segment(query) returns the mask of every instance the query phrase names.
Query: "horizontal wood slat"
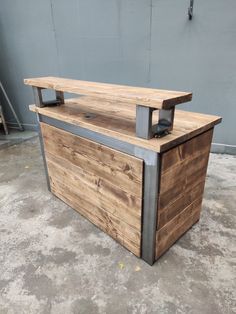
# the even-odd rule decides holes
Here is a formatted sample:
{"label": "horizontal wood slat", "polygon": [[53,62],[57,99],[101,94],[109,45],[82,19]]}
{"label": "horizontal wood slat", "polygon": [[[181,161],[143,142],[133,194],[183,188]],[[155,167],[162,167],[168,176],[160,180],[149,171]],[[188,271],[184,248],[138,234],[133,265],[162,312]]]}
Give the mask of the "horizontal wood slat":
{"label": "horizontal wood slat", "polygon": [[[191,193],[189,192],[196,186],[202,182],[205,181],[206,169],[205,170],[204,168],[199,171],[195,173],[193,173],[191,180],[189,183],[189,187],[185,189],[179,189],[178,191],[178,188],[173,189],[173,193],[172,198],[171,195],[172,194],[165,194],[165,199],[163,196],[163,200],[160,201],[160,205],[161,203],[163,207],[171,205],[180,195],[187,193]],[[167,199],[169,198],[171,197],[171,200],[168,201]],[[181,181],[179,185],[183,184],[182,183]]]}
{"label": "horizontal wood slat", "polygon": [[158,215],[157,228],[159,229],[161,228],[172,219],[177,215],[185,208],[192,203],[195,199],[200,198],[202,197],[204,190],[204,181],[202,181],[197,185],[195,186],[190,188],[190,189],[185,191],[184,193],[180,194],[180,196],[167,206],[163,208],[159,208]]}
{"label": "horizontal wood slat", "polygon": [[173,167],[175,167],[179,165],[183,162],[185,163],[189,160],[202,154],[209,151],[209,143],[211,143],[213,133],[213,129],[209,131],[204,133],[199,136],[194,137],[191,141],[188,141],[184,143],[165,153],[164,157],[162,160],[162,174],[166,171],[171,170],[172,172]]}
{"label": "horizontal wood slat", "polygon": [[26,85],[30,85],[36,87],[52,89],[59,91],[72,93],[84,95],[100,97],[105,100],[121,101],[137,105],[138,104],[150,107],[161,109],[168,109],[178,104],[190,101],[192,98],[192,93],[173,91],[164,90],[147,88],[103,83],[84,81],[54,77],[41,77],[39,78],[33,78],[25,79],[24,82]]}
{"label": "horizontal wood slat", "polygon": [[53,193],[67,204],[77,211],[86,218],[121,244],[137,256],[140,256],[140,246],[141,236],[140,232],[126,224],[125,222],[119,220],[115,216],[104,210],[85,200],[78,195],[77,191],[75,191],[60,181],[56,180],[55,177],[51,177],[51,188]]}
{"label": "horizontal wood slat", "polygon": [[196,200],[186,208],[179,214],[173,219],[159,230],[157,231],[156,236],[156,243],[157,241],[156,250],[156,258],[158,258],[174,243],[178,240],[180,236],[184,234],[193,224],[199,220],[200,216],[202,198]]}
{"label": "horizontal wood slat", "polygon": [[112,185],[108,182],[78,167],[73,167],[67,162],[63,161],[63,159],[52,157],[50,154],[46,153],[47,162],[50,176],[62,181],[63,183],[67,183],[71,188],[75,187],[78,195],[85,198],[85,200],[92,201],[93,204],[111,213],[119,219],[140,230],[141,230],[141,198],[138,198],[122,190],[117,186]]}

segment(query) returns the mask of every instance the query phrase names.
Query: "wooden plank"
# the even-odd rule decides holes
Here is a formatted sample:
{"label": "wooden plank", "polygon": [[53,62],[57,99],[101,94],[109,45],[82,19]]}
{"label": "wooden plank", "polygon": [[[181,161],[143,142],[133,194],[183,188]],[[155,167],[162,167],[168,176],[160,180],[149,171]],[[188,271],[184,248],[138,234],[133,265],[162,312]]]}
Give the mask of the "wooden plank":
{"label": "wooden plank", "polygon": [[204,186],[205,182],[203,181],[198,184],[190,189],[191,190],[186,190],[177,198],[172,202],[170,204],[163,208],[160,207],[160,203],[159,201],[159,206],[157,224],[157,229],[160,229],[176,216],[184,209],[192,203],[198,198],[202,198],[204,190]]}
{"label": "wooden plank", "polygon": [[189,184],[189,180],[191,180],[191,176],[195,173],[204,168],[205,170],[208,159],[208,151],[202,153],[202,154],[192,158],[185,160],[179,165],[166,172],[161,175],[160,191],[160,195],[162,195],[171,190],[177,185],[185,184],[183,185],[185,186],[181,186],[180,189],[185,189],[187,188]]}
{"label": "wooden plank", "polygon": [[[135,130],[135,109],[133,106],[119,102],[113,105],[111,110],[110,108],[106,103],[108,101],[102,101],[96,98],[89,97],[84,97],[70,100],[66,100],[65,105],[54,107],[48,107],[40,108],[33,106],[30,107],[32,111],[37,112],[43,115],[82,127],[138,146],[158,152],[164,152],[214,127],[215,124],[220,123],[221,119],[220,117],[196,113],[177,110],[175,114],[174,128],[172,133],[161,138],[154,138],[147,140],[136,137]],[[86,117],[87,112],[94,113],[94,117],[87,119]],[[154,117],[154,121],[157,121],[158,112],[155,112]]]}
{"label": "wooden plank", "polygon": [[161,109],[169,109],[178,104],[186,102],[191,101],[192,97],[192,93],[165,90],[137,87],[128,86],[94,82],[76,80],[54,77],[41,77],[39,78],[33,78],[25,79],[24,82],[26,85],[30,85],[36,87],[52,89],[59,91],[72,93],[90,96],[99,97],[105,100],[121,101],[135,105],[139,104],[144,106],[156,108]]}
{"label": "wooden plank", "polygon": [[160,208],[165,208],[170,204],[183,193],[185,193],[198,184],[203,181],[205,181],[205,177],[208,163],[209,151],[203,154],[192,159],[187,162],[181,167],[179,167],[172,172],[165,173],[161,178],[160,191],[160,200],[159,202]]}
{"label": "wooden plank", "polygon": [[163,227],[157,231],[156,238],[156,244],[157,242],[156,251],[156,258],[158,258],[174,243],[195,223],[199,220],[201,208],[202,198],[199,198],[192,203],[186,208],[178,215]]}
{"label": "wooden plank", "polygon": [[199,136],[197,136],[190,141],[188,141],[178,146],[171,150],[170,150],[163,155],[162,162],[161,171],[163,175],[165,171],[168,171],[174,167],[179,166],[182,162],[186,163],[187,160],[192,159],[205,152],[209,151],[209,146],[212,140],[213,133],[213,129],[210,130],[204,133]]}
{"label": "wooden plank", "polygon": [[53,155],[58,156],[87,171],[87,172],[94,173],[98,176],[108,181],[116,186],[118,184],[120,188],[139,197],[142,195],[142,176],[143,162],[139,159],[117,151],[99,144],[56,128],[43,123],[41,123],[41,128],[44,140],[45,150]]}
{"label": "wooden plank", "polygon": [[112,185],[107,181],[100,178],[95,175],[90,173],[85,170],[75,166],[59,157],[52,157],[50,154],[46,153],[46,157],[48,168],[50,178],[54,178],[61,181],[72,189],[74,188],[77,195],[91,202],[103,210],[112,214],[120,220],[139,230],[141,230],[141,205],[142,203],[141,198],[138,198],[122,190],[117,186]]}
{"label": "wooden plank", "polygon": [[72,187],[65,184],[60,181],[56,180],[55,177],[51,177],[51,185],[52,191],[55,195],[77,211],[83,216],[102,230],[137,256],[140,257],[140,252],[141,236],[140,232],[126,224],[125,222],[121,221],[111,214],[85,200],[78,195],[77,191],[75,192]]}

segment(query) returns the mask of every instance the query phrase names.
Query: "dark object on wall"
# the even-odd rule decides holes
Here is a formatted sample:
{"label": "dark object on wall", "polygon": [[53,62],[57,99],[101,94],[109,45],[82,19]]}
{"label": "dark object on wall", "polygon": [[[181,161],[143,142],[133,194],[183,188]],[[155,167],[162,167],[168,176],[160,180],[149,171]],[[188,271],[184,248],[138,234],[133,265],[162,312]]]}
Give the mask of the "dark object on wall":
{"label": "dark object on wall", "polygon": [[189,20],[192,20],[193,16],[193,10],[194,0],[190,0],[190,5],[188,9],[188,12]]}
{"label": "dark object on wall", "polygon": [[[191,100],[193,94],[189,93],[89,82],[50,77],[34,79],[26,79],[24,84],[31,85],[35,89],[50,88],[62,93],[67,92],[84,95],[78,98],[63,100],[59,106],[45,106],[41,98],[36,97],[36,105],[31,105],[30,109],[36,113],[38,118],[42,151],[44,158],[49,190],[136,255],[151,265],[182,235],[195,223],[199,221],[209,154],[214,126],[221,121],[220,117],[175,110],[175,117],[171,116],[172,128],[160,138],[156,138],[151,132],[152,118],[159,121],[163,110],[173,110],[177,104]],[[141,107],[141,113],[135,110]],[[153,117],[149,116],[152,109]]]}

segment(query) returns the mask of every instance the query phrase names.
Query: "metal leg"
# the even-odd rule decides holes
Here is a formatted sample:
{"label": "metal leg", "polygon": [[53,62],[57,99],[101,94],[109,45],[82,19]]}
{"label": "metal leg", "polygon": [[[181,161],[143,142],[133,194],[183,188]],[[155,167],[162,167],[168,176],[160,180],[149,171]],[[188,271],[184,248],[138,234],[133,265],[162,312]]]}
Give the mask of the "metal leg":
{"label": "metal leg", "polygon": [[165,110],[163,109],[159,110],[159,119],[157,124],[152,125],[152,115],[154,110],[156,110],[155,108],[145,107],[146,106],[137,105],[136,108],[136,136],[141,138],[148,139],[155,137],[160,137],[167,134],[173,129],[173,125],[175,108],[169,109],[170,110]]}
{"label": "metal leg", "polygon": [[144,178],[143,201],[143,205],[142,228],[142,259],[146,261],[148,264],[152,265],[155,261],[156,237],[157,215],[157,199],[158,195],[159,175],[159,154],[155,152],[149,151],[147,152],[142,149],[138,153],[136,152],[135,156],[144,159]]}
{"label": "metal leg", "polygon": [[171,108],[173,109],[166,110],[162,109],[163,110],[159,110],[159,119],[157,124],[153,127],[153,131],[156,136],[161,136],[169,133],[173,128],[174,116],[175,108]]}
{"label": "metal leg", "polygon": [[152,136],[152,114],[153,110],[152,108],[139,105],[137,105],[136,108],[136,136],[142,138],[146,139],[150,139]]}
{"label": "metal leg", "polygon": [[64,93],[60,91],[56,91],[56,99],[61,103],[59,104],[64,104]]}
{"label": "metal leg", "polygon": [[33,89],[35,104],[38,107],[44,107],[43,103],[42,94],[42,89],[37,87],[32,87]]}
{"label": "metal leg", "polygon": [[56,95],[56,99],[47,101],[43,101],[42,90],[42,88],[34,87],[33,86],[33,90],[35,102],[36,106],[40,107],[51,106],[55,106],[59,105],[64,104],[64,93],[60,91],[55,91]]}
{"label": "metal leg", "polygon": [[38,133],[40,142],[40,146],[42,154],[45,171],[47,184],[47,186],[49,191],[51,191],[50,184],[49,176],[48,171],[46,159],[45,155],[43,139],[41,131],[40,122],[40,116],[41,115],[37,114],[38,128]]}

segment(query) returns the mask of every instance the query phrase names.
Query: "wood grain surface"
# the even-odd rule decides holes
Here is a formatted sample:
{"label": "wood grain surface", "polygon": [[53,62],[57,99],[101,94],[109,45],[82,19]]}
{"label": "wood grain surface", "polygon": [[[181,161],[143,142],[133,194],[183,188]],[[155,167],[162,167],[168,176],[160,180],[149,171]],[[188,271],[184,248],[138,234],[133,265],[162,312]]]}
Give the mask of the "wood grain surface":
{"label": "wood grain surface", "polygon": [[206,132],[162,154],[161,159],[161,167],[160,188],[158,202],[158,206],[156,242],[156,258],[160,257],[171,245],[199,219],[206,175],[208,161],[213,133],[213,128]]}
{"label": "wood grain surface", "polygon": [[72,207],[131,251],[136,255],[140,257],[141,225],[142,203],[142,183],[143,161],[136,158],[117,151],[48,125],[41,122],[41,127],[51,187],[53,193]]}
{"label": "wood grain surface", "polygon": [[168,109],[178,104],[190,101],[192,98],[192,93],[174,91],[137,87],[103,83],[84,81],[54,77],[42,77],[38,78],[34,78],[24,79],[24,84],[42,88],[53,89],[59,91],[72,93],[84,95],[100,97],[104,100],[122,101],[128,103],[136,105],[139,104],[144,106],[162,109]]}
{"label": "wood grain surface", "polygon": [[[175,146],[213,127],[215,124],[220,123],[221,119],[220,117],[196,113],[176,110],[175,113],[174,127],[172,133],[161,138],[153,138],[149,140],[137,138],[135,132],[135,107],[129,104],[125,104],[121,102],[116,102],[110,107],[110,101],[107,101],[91,97],[84,96],[83,97],[67,100],[65,104],[60,106],[39,108],[32,105],[30,106],[30,110],[37,112],[43,115],[73,124],[132,144],[158,152],[163,152],[170,149]],[[155,110],[153,120],[157,122],[158,112]],[[93,114],[90,118],[86,118],[88,113]]]}
{"label": "wood grain surface", "polygon": [[176,216],[163,227],[156,233],[156,259],[158,258],[169,248],[190,228],[199,220],[200,216],[201,207],[201,203],[202,199],[201,198],[196,200],[183,210],[182,210],[180,214]]}

